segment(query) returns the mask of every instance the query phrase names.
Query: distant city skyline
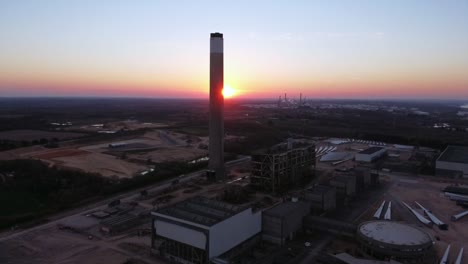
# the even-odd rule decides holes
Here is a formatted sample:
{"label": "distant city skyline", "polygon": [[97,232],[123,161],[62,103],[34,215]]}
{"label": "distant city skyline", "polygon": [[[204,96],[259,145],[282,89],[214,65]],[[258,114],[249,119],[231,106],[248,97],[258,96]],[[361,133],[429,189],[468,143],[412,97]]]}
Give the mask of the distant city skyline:
{"label": "distant city skyline", "polygon": [[0,97],[33,96],[69,96],[191,98],[208,98],[209,86],[209,33],[218,31],[224,33],[225,83],[234,89],[238,98],[277,98],[285,93],[292,97],[298,97],[300,92],[308,98],[354,98],[437,99],[468,99],[468,1],[456,0],[394,0],[294,1],[241,1],[229,2],[209,1],[58,1],[11,0],[0,2]]}

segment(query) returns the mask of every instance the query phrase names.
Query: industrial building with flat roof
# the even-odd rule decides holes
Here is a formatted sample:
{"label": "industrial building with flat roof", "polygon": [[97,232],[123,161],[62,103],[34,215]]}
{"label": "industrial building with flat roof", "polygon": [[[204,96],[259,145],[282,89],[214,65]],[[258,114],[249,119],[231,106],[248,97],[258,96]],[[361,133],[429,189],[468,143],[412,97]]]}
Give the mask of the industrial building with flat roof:
{"label": "industrial building with flat roof", "polygon": [[386,154],[387,151],[386,148],[382,147],[371,147],[357,153],[355,156],[355,160],[357,161],[366,162],[372,162]]}
{"label": "industrial building with flat roof", "polygon": [[262,215],[262,239],[283,246],[288,239],[292,239],[295,235],[302,227],[303,217],[309,214],[310,210],[310,204],[307,202],[295,200],[282,203],[264,211]]}
{"label": "industrial building with flat roof", "polygon": [[199,196],[175,204],[152,213],[153,218],[152,233],[152,251],[172,261],[182,263],[207,263],[212,259],[221,255],[243,243],[261,232],[261,211],[255,212],[251,208],[239,206]]}
{"label": "industrial building with flat roof", "polygon": [[356,178],[356,192],[359,192],[365,189],[369,186],[371,185],[371,170],[370,168],[362,167],[358,167],[354,168],[354,174]]}
{"label": "industrial building with flat roof", "polygon": [[440,176],[444,176],[461,177],[468,178],[468,147],[458,146],[448,146],[442,153],[436,161],[436,174]]}
{"label": "industrial building with flat roof", "polygon": [[334,177],[330,180],[330,185],[335,187],[336,189],[336,193],[340,196],[354,196],[356,193],[356,179],[355,175],[351,174],[347,175],[338,175]]}
{"label": "industrial building with flat roof", "polygon": [[311,205],[311,210],[316,212],[320,212],[334,210],[336,207],[336,188],[332,186],[320,185],[316,185],[311,188],[307,189],[304,193],[304,200],[308,201]]}

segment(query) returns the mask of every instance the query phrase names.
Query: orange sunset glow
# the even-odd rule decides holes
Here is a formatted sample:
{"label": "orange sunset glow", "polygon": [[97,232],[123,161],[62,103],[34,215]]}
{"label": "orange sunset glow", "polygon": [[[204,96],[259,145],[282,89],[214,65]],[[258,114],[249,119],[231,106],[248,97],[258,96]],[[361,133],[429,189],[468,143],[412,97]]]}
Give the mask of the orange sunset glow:
{"label": "orange sunset glow", "polygon": [[[24,3],[7,5],[0,17],[2,37],[0,44],[0,96],[70,96],[206,98],[208,94],[209,45],[208,32],[220,31],[225,34],[224,76],[226,82],[236,89],[225,87],[225,98],[275,98],[285,92],[315,98],[468,98],[468,26],[468,6],[465,2],[424,1],[416,3],[405,3],[405,9],[396,8],[393,1],[383,1],[379,6],[370,1],[364,1],[358,10],[352,1],[335,5],[329,5],[313,1],[294,6],[283,3],[260,4],[247,2],[219,5],[214,8],[209,1],[202,1],[191,7],[178,5],[174,3],[148,2],[135,5],[124,3],[115,6],[96,3],[85,5],[79,2],[67,5],[46,1],[34,8]],[[101,10],[98,16],[87,16],[94,10]],[[174,13],[183,14],[174,22]],[[231,10],[242,12],[242,19]],[[264,10],[261,15],[253,10]]]}

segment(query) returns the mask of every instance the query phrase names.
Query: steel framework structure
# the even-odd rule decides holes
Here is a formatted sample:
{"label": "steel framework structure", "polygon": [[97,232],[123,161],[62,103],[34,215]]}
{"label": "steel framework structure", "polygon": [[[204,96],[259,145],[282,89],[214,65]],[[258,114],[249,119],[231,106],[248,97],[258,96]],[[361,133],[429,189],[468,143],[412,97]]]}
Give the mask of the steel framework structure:
{"label": "steel framework structure", "polygon": [[315,168],[315,145],[308,145],[303,147],[298,147],[278,152],[256,154],[252,156],[252,169],[251,184],[265,191],[273,193],[280,193],[297,184],[311,176]]}

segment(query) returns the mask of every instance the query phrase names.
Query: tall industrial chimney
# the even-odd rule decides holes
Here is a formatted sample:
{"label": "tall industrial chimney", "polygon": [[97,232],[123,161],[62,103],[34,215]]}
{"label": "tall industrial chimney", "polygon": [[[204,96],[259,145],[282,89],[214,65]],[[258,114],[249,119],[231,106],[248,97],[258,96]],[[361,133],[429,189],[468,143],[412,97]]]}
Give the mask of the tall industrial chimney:
{"label": "tall industrial chimney", "polygon": [[215,176],[217,180],[221,180],[225,178],[224,163],[224,117],[223,110],[224,104],[223,89],[224,85],[223,70],[223,34],[219,33],[211,33],[210,44],[210,110],[209,133],[209,169],[215,172]]}

